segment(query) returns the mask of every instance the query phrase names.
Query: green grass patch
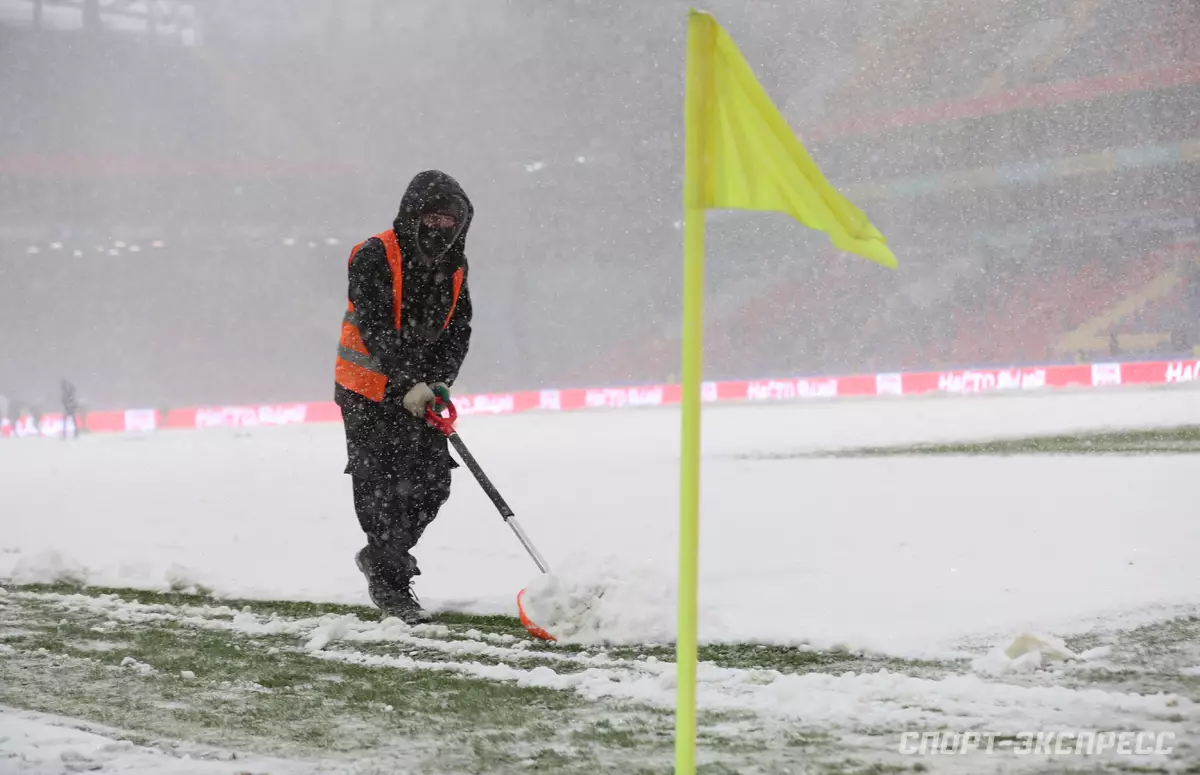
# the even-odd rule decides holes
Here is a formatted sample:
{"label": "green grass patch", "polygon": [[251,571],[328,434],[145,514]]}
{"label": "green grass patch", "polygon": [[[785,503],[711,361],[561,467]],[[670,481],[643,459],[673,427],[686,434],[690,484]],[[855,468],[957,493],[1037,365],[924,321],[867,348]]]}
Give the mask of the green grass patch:
{"label": "green grass patch", "polygon": [[836,450],[783,453],[768,453],[741,455],[740,459],[769,460],[812,458],[858,458],[916,456],[1007,456],[1030,455],[1157,455],[1200,454],[1200,425],[1160,429],[1113,431],[1065,435],[1041,436],[973,442],[925,444],[852,448]]}
{"label": "green grass patch", "polygon": [[1191,670],[1200,662],[1200,615],[1185,614],[1134,628],[1095,632],[1070,640],[1072,647],[1079,651],[1104,646],[1111,648],[1111,654],[1092,669],[1068,672],[1062,683],[1076,688],[1097,687],[1112,691],[1152,694],[1158,692],[1174,693],[1200,703],[1200,675],[1191,674]]}
{"label": "green grass patch", "polygon": [[17,585],[9,588],[15,591],[59,595],[84,594],[94,597],[114,595],[126,601],[147,605],[198,606],[224,606],[240,610],[246,607],[257,613],[272,612],[286,617],[295,618],[317,617],[329,614],[339,615],[354,614],[365,620],[378,619],[378,610],[368,606],[302,601],[268,601],[218,597],[211,594],[197,594],[172,591],[166,592],[126,588],[115,588],[58,583]]}

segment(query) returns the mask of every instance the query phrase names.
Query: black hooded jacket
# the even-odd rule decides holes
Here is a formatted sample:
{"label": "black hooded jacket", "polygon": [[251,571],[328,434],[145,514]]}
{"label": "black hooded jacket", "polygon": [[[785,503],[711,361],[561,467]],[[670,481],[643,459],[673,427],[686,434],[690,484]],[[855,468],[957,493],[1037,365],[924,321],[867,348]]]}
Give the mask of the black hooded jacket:
{"label": "black hooded jacket", "polygon": [[[450,175],[434,170],[416,174],[405,193],[393,225],[402,254],[402,325],[398,331],[394,325],[393,283],[384,245],[374,236],[365,242],[350,262],[348,296],[357,313],[359,331],[370,354],[377,357],[389,381],[382,408],[399,408],[406,393],[419,382],[454,384],[468,350],[471,333],[472,307],[469,289],[465,242],[474,209],[460,185]],[[467,203],[467,214],[462,231],[448,251],[435,262],[425,258],[417,245],[417,226],[419,216],[427,201],[448,195],[459,196]],[[334,398],[342,408],[375,404],[338,385]],[[453,302],[453,274],[461,267],[464,271],[463,285],[448,328],[441,330]]]}

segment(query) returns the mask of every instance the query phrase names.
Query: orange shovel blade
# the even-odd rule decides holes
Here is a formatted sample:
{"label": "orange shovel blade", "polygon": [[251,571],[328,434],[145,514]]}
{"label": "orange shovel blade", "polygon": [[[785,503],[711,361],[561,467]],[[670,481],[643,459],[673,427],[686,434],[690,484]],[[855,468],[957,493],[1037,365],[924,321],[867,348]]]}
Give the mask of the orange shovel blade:
{"label": "orange shovel blade", "polygon": [[526,613],[523,606],[523,596],[526,590],[522,589],[517,596],[517,603],[520,621],[521,623],[530,634],[537,638],[548,641],[556,641],[556,639],[542,628],[533,623]]}

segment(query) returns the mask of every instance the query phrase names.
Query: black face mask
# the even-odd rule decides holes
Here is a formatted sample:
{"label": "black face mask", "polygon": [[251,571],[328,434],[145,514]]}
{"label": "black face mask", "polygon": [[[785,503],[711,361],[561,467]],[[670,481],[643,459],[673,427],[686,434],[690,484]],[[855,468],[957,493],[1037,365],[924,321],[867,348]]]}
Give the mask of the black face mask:
{"label": "black face mask", "polygon": [[461,234],[465,225],[466,207],[458,198],[452,200],[435,203],[425,209],[418,219],[417,226],[417,240],[419,248],[426,257],[432,259],[439,259],[450,249]]}

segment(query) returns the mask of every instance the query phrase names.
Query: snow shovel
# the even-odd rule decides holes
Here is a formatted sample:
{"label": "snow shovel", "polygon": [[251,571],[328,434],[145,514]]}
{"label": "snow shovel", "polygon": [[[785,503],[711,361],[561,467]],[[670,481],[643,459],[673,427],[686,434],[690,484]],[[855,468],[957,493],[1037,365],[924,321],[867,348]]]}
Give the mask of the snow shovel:
{"label": "snow shovel", "polygon": [[[434,391],[437,397],[433,405],[426,410],[426,420],[446,436],[468,468],[496,507],[504,521],[512,530],[542,573],[549,573],[549,567],[519,525],[512,510],[497,489],[486,475],[453,426],[457,419],[457,410],[450,398],[448,391],[440,387]],[[524,610],[523,599],[526,590],[522,589],[516,597],[520,621],[530,634],[542,640],[553,641],[554,637],[531,621]],[[441,411],[447,411],[449,416],[442,416]]]}

